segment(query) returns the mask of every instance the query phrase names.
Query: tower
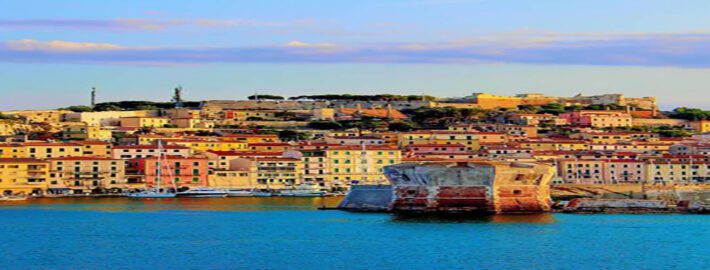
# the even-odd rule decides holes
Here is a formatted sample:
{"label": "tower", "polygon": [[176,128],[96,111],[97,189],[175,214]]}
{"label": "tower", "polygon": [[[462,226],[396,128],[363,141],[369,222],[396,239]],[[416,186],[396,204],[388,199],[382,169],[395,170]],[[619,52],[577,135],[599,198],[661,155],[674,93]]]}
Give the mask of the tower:
{"label": "tower", "polygon": [[96,87],[92,87],[91,96],[91,107],[92,109],[95,108],[96,104]]}
{"label": "tower", "polygon": [[175,108],[181,108],[183,107],[182,92],[182,88],[183,87],[179,86],[178,87],[174,89],[174,95],[172,100],[175,104]]}

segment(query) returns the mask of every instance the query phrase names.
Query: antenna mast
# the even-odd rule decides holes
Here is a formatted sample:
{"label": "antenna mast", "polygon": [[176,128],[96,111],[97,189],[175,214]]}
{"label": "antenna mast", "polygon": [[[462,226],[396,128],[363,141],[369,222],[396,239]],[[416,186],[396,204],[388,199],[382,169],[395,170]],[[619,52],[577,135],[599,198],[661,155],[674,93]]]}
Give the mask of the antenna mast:
{"label": "antenna mast", "polygon": [[182,92],[182,88],[183,87],[179,86],[178,87],[174,89],[174,95],[172,101],[175,102],[175,108],[182,108],[183,106]]}

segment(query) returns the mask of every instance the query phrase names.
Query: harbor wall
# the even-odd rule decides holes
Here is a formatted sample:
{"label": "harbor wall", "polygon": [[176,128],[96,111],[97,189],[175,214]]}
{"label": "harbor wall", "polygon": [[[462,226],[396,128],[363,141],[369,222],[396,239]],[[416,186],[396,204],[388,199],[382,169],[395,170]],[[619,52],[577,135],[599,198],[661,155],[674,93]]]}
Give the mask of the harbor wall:
{"label": "harbor wall", "polygon": [[388,185],[354,185],[338,206],[339,209],[357,211],[387,211],[393,195],[392,186]]}

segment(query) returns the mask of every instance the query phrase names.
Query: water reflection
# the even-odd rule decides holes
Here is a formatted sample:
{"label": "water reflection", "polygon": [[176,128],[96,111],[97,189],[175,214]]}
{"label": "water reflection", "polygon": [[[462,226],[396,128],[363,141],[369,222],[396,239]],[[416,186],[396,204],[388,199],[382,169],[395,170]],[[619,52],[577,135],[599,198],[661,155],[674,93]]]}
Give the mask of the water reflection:
{"label": "water reflection", "polygon": [[285,210],[313,210],[319,207],[336,207],[343,197],[317,197],[313,198],[299,197],[255,197],[221,198],[172,198],[150,199],[140,199],[116,197],[107,197],[105,198],[42,198],[23,201],[5,202],[0,203],[0,209],[11,209],[30,208],[41,209],[76,210],[117,211],[153,211],[176,210],[201,211],[262,211]]}
{"label": "water reflection", "polygon": [[534,223],[547,224],[555,222],[554,216],[548,213],[536,214],[506,215],[480,214],[465,213],[459,214],[403,214],[393,214],[392,222],[419,223],[497,223],[501,224],[510,223]]}

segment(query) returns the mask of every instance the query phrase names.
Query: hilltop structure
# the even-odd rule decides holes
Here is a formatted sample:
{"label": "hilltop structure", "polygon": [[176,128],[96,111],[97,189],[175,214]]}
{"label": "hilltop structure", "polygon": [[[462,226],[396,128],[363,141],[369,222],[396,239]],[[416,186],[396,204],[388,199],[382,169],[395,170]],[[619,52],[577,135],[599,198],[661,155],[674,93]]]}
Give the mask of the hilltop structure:
{"label": "hilltop structure", "polygon": [[520,94],[513,96],[501,96],[484,93],[474,93],[471,97],[464,98],[477,105],[478,108],[486,109],[505,108],[516,108],[522,105],[540,106],[550,104],[560,104],[566,106],[580,105],[584,106],[593,105],[609,105],[613,104],[623,106],[628,106],[643,110],[650,110],[654,111],[658,110],[658,106],[654,97],[648,97],[632,98],[626,97],[622,94],[609,94],[586,96],[579,94],[573,97],[553,97],[535,93],[525,94]]}

